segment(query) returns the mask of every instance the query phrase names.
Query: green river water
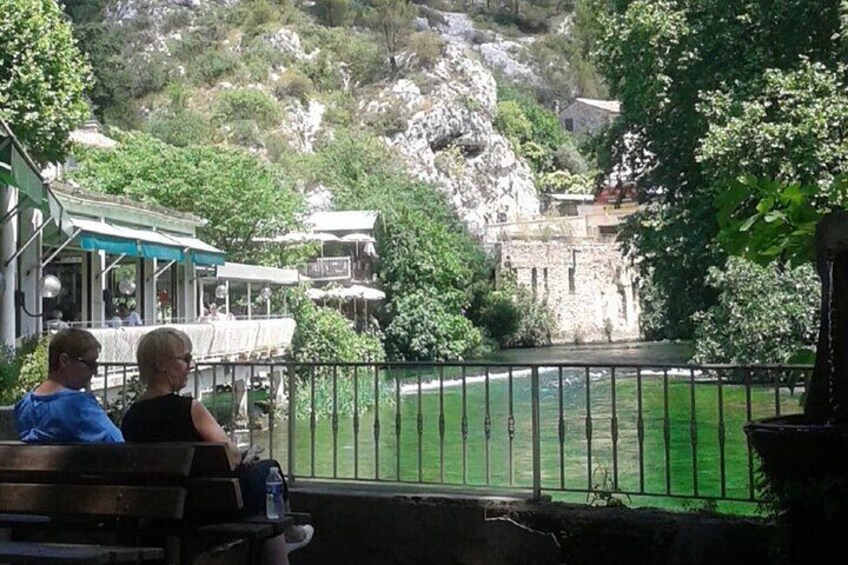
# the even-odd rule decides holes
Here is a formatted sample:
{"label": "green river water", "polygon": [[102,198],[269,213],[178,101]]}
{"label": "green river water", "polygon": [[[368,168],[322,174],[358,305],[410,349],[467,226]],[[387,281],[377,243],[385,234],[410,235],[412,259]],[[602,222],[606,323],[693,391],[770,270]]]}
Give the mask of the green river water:
{"label": "green river water", "polygon": [[[616,373],[615,406],[618,428],[617,457],[614,461],[612,379],[609,370],[590,370],[591,449],[587,437],[586,370],[564,369],[561,380],[557,369],[540,369],[541,470],[543,491],[557,500],[584,501],[598,497],[598,491],[618,490],[646,495],[618,496],[628,504],[675,508],[697,508],[699,503],[685,499],[697,493],[704,497],[748,499],[752,492],[747,444],[742,428],[747,419],[745,387],[698,378],[693,385],[688,371],[671,371],[665,384],[662,371],[643,369],[641,386],[644,439],[638,442],[638,385],[634,370],[619,369]],[[469,368],[465,384],[446,373],[441,397],[437,375],[427,369],[421,371],[422,388],[419,395],[417,374],[406,375],[398,404],[361,414],[359,433],[355,434],[353,416],[340,416],[335,434],[331,418],[318,419],[313,435],[308,418],[296,421],[295,472],[296,476],[489,486],[493,490],[532,487],[531,381],[528,370],[515,367],[511,381],[505,368],[490,368],[488,382]],[[654,344],[640,347],[550,348],[501,352],[490,360],[500,363],[684,363],[689,353],[684,345]],[[775,415],[777,401],[783,414],[799,412],[799,392],[765,386],[750,389],[752,419]],[[269,431],[254,431],[252,441],[271,448],[274,456],[287,468],[287,431],[285,422],[277,422],[272,439]],[[756,503],[720,501],[717,510],[745,514],[756,514]],[[362,375],[360,387],[373,387],[373,377]],[[380,441],[374,440],[374,419],[379,419]],[[668,412],[669,442],[664,439],[664,421]],[[720,415],[724,423],[724,449],[720,442]],[[487,406],[491,425],[488,440],[485,431]],[[440,414],[444,414],[444,438],[439,433]],[[514,418],[514,433],[510,441],[509,416]],[[467,422],[467,434],[463,442],[463,413]],[[560,444],[560,409],[564,436]],[[390,384],[387,392],[394,396],[397,390]],[[722,493],[722,464],[725,479]],[[399,415],[400,433],[395,429]]]}

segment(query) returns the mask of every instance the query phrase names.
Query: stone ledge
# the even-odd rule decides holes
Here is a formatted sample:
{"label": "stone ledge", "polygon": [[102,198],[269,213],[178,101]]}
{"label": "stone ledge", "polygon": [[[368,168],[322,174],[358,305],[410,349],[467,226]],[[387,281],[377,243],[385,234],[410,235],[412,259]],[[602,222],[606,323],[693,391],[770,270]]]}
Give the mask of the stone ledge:
{"label": "stone ledge", "polygon": [[762,520],[689,513],[675,513],[651,509],[597,508],[554,502],[533,503],[522,499],[523,493],[506,496],[460,494],[449,489],[413,486],[397,488],[384,485],[340,484],[300,480],[292,487],[292,507],[310,513],[317,532],[313,544],[297,552],[297,563],[301,565],[336,562],[343,555],[345,564],[492,564],[582,564],[653,563],[697,565],[718,563],[729,564],[774,563],[770,548],[774,529]]}

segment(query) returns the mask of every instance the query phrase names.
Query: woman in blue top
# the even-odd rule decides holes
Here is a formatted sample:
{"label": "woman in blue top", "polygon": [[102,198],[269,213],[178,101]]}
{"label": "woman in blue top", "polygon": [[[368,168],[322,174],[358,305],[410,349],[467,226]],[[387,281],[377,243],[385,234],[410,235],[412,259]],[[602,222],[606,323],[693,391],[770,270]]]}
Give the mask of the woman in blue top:
{"label": "woman in blue top", "polygon": [[113,424],[92,394],[81,390],[89,384],[97,369],[100,344],[90,332],[81,329],[69,328],[56,333],[49,344],[48,355],[49,368],[47,380],[23,397],[15,406],[15,420],[21,441],[29,443],[106,442],[123,442],[123,437],[119,429]]}

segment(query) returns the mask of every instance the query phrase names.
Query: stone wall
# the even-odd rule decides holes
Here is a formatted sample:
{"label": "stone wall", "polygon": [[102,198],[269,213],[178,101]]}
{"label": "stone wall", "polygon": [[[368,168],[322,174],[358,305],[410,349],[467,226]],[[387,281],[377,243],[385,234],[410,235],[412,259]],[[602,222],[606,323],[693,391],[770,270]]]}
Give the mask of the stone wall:
{"label": "stone wall", "polygon": [[505,269],[512,269],[519,283],[535,290],[537,298],[546,300],[554,312],[558,330],[554,338],[555,343],[572,343],[633,340],[639,338],[639,323],[640,307],[636,285],[636,273],[629,259],[623,256],[612,235],[581,238],[509,240],[498,243],[499,275]]}
{"label": "stone wall", "polygon": [[[579,101],[575,101],[563,110],[560,114],[560,122],[564,128],[576,133],[593,132],[602,127],[608,125],[615,115],[606,110],[589,105]],[[571,128],[567,128],[567,120],[571,120]]]}
{"label": "stone wall", "polygon": [[292,562],[301,565],[332,563],[379,565],[452,564],[509,565],[522,564],[545,565],[652,564],[683,565],[776,563],[770,545],[774,531],[762,521],[701,514],[674,513],[643,509],[617,508],[596,508],[558,503],[530,503],[515,499],[416,494],[402,495],[364,491],[361,487],[340,484],[293,489],[292,508],[309,512],[317,532],[311,544],[292,555]]}

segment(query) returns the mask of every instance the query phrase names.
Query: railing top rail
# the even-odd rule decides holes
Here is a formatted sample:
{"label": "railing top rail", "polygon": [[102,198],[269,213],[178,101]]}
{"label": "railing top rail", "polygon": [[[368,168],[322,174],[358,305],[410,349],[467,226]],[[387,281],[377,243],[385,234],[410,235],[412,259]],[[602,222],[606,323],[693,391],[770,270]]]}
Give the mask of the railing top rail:
{"label": "railing top rail", "polygon": [[[200,366],[222,365],[292,365],[302,367],[366,367],[382,369],[398,368],[441,367],[506,368],[521,368],[525,369],[544,368],[597,368],[671,370],[721,371],[734,370],[754,371],[761,370],[778,371],[783,370],[798,370],[805,371],[812,370],[815,366],[808,364],[698,364],[676,363],[601,363],[561,361],[540,363],[475,361],[469,362],[441,361],[416,361],[388,362],[360,361],[356,362],[342,361],[310,361],[272,360],[265,359],[261,360],[229,361],[197,361]],[[102,366],[121,366],[134,365],[135,363],[119,363],[101,362]]]}

